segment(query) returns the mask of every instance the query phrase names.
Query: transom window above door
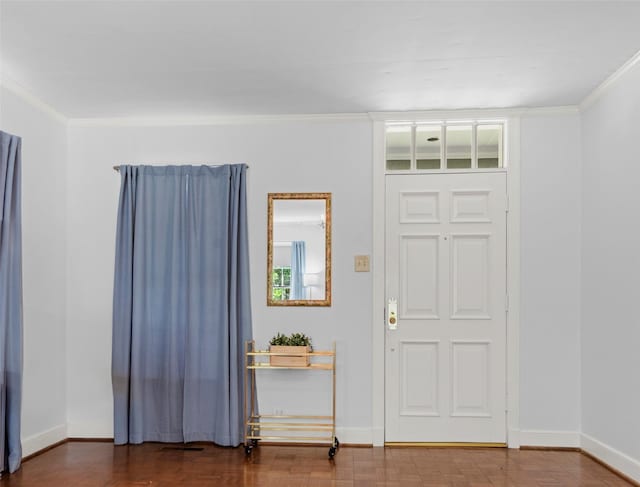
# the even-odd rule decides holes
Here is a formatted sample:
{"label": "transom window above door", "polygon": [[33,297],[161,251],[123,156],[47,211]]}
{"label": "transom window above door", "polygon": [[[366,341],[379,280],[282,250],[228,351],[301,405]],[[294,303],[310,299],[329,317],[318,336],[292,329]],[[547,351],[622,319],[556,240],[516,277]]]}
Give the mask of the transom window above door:
{"label": "transom window above door", "polygon": [[505,166],[503,155],[504,137],[504,122],[454,121],[433,123],[410,123],[390,122],[385,127],[386,172],[411,171],[419,172],[434,171],[453,171],[497,169]]}

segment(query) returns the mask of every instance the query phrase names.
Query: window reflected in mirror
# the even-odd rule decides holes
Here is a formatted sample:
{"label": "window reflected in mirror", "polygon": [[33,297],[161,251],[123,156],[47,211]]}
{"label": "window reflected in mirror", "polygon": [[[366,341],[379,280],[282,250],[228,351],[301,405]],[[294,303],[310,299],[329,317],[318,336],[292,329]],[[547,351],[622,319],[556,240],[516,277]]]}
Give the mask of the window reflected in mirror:
{"label": "window reflected in mirror", "polygon": [[331,195],[327,193],[269,193],[268,198],[268,262],[267,305],[272,306],[331,306],[331,266],[330,262],[331,222]]}

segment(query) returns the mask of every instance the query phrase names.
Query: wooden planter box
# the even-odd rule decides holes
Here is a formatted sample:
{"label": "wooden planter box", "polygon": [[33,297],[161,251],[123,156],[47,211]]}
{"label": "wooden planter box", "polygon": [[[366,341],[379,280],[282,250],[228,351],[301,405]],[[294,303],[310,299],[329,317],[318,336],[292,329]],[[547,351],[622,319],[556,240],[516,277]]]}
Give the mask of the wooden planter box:
{"label": "wooden planter box", "polygon": [[307,346],[278,346],[270,345],[270,352],[275,353],[286,353],[286,356],[270,356],[270,366],[296,367],[297,366],[301,367],[310,366],[309,356],[305,355],[305,354],[311,351],[311,347]]}

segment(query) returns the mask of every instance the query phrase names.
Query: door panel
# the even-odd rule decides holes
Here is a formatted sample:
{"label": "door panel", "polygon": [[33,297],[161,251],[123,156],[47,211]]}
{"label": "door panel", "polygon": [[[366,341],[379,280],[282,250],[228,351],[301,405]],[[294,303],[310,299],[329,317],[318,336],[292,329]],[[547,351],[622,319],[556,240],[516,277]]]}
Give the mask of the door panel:
{"label": "door panel", "polygon": [[439,415],[438,404],[437,377],[438,373],[438,352],[439,342],[417,341],[411,342],[407,341],[399,343],[400,364],[401,362],[400,376],[404,379],[401,385],[401,414],[409,416],[435,416]]}
{"label": "door panel", "polygon": [[453,396],[451,412],[451,416],[484,417],[489,417],[491,409],[489,405],[489,370],[490,342],[452,341],[452,390]]}
{"label": "door panel", "polygon": [[390,175],[386,177],[386,279],[387,299],[398,299],[397,329],[387,329],[385,347],[385,440],[389,442],[506,442],[505,410],[506,316],[506,173],[468,173],[464,174]]}
{"label": "door panel", "polygon": [[439,209],[439,192],[403,192],[399,194],[400,200],[400,223],[438,223],[440,214]]}
{"label": "door panel", "polygon": [[490,192],[481,190],[469,191],[451,191],[451,223],[490,223],[489,204],[489,200]]}
{"label": "door panel", "polygon": [[405,298],[401,300],[400,317],[407,319],[438,319],[438,277],[439,254],[438,250],[439,242],[439,235],[400,235],[400,274],[403,278],[400,283],[402,296]]}
{"label": "door panel", "polygon": [[451,319],[490,319],[489,312],[489,241],[490,235],[471,235],[453,234],[450,239],[451,251],[451,287],[450,294],[452,305]]}

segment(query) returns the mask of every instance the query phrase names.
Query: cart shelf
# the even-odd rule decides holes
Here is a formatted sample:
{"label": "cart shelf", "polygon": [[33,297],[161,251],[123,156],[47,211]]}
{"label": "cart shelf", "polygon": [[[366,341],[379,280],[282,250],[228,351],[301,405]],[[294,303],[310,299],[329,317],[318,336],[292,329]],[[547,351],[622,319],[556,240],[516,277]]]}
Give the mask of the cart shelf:
{"label": "cart shelf", "polygon": [[312,363],[306,366],[273,366],[266,363],[258,363],[256,364],[247,366],[248,369],[286,369],[309,370],[333,370],[333,364],[317,363]]}

